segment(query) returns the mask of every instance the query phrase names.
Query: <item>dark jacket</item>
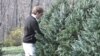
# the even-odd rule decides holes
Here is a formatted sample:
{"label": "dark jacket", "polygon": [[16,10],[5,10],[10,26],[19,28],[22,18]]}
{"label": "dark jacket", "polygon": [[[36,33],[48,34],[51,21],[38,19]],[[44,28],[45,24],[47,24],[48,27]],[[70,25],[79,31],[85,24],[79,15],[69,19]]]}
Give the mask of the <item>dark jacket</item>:
{"label": "dark jacket", "polygon": [[37,33],[41,34],[43,36],[45,35],[40,31],[39,26],[37,21],[33,16],[29,16],[25,21],[24,26],[24,35],[23,42],[26,43],[35,43],[36,41],[36,37],[35,36],[36,32],[35,31],[37,31]]}

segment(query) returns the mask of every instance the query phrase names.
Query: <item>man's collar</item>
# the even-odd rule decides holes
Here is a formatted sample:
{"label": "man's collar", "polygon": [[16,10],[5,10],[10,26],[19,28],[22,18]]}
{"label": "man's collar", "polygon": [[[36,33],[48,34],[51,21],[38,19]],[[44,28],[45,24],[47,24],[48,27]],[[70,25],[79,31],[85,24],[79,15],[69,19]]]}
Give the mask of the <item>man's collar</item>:
{"label": "man's collar", "polygon": [[30,15],[33,17],[38,21],[38,18],[37,20],[36,15],[32,14]]}

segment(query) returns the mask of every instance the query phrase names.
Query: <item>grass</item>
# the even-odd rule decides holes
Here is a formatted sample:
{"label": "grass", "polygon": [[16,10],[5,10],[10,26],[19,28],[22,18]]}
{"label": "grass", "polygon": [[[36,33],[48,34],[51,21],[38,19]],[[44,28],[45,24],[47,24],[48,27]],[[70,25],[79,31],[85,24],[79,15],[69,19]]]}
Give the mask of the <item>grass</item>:
{"label": "grass", "polygon": [[22,46],[14,46],[10,47],[3,47],[2,50],[4,51],[3,56],[23,56],[24,52]]}

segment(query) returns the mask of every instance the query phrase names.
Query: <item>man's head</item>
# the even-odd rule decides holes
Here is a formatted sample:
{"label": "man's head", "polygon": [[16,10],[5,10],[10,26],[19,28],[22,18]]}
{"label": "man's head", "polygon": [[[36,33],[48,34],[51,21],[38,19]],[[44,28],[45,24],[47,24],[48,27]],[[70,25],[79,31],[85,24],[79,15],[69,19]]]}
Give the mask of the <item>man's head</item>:
{"label": "man's head", "polygon": [[42,7],[38,6],[34,6],[36,7],[33,7],[32,12],[32,14],[34,14],[38,20],[43,14],[43,10],[44,11]]}

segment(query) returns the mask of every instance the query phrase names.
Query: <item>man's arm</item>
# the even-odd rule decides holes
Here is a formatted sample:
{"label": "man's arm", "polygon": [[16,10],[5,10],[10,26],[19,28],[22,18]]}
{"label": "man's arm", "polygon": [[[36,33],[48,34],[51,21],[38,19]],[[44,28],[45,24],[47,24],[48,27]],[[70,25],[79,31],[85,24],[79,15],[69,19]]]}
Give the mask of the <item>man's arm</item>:
{"label": "man's arm", "polygon": [[34,22],[33,24],[33,28],[36,32],[37,30],[37,33],[41,34],[43,37],[44,35],[41,31],[37,22]]}
{"label": "man's arm", "polygon": [[36,31],[43,36],[45,35],[41,32],[41,31],[38,24],[36,26]]}

